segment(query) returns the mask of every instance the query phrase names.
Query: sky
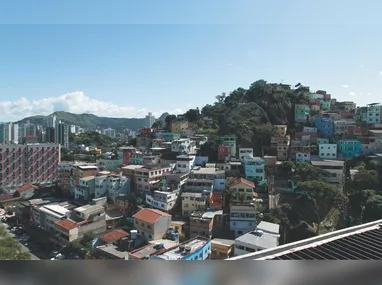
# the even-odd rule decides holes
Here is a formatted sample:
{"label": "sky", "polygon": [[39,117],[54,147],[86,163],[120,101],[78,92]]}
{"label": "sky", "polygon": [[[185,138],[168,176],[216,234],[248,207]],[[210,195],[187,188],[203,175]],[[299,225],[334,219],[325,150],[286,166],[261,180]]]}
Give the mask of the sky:
{"label": "sky", "polygon": [[300,82],[314,90],[325,90],[339,100],[353,100],[359,105],[382,101],[382,19],[379,14],[382,9],[382,1],[330,0],[313,1],[297,0],[282,1],[276,0],[240,0],[178,1],[82,0],[51,1],[46,0],[20,1],[0,1],[0,121],[12,121],[36,114],[46,115],[56,111],[67,111],[75,113],[93,113],[100,116],[117,117],[144,117],[149,111],[158,116],[165,112],[179,114],[193,107],[200,107],[213,102],[216,95],[229,92],[239,87],[247,88],[252,82],[261,79],[271,82],[281,82],[295,85]]}

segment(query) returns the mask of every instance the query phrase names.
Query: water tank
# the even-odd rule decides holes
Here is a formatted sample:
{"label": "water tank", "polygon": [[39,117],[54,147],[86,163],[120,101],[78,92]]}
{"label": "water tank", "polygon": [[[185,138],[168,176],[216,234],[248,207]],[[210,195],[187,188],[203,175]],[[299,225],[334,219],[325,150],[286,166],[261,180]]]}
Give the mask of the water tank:
{"label": "water tank", "polygon": [[190,246],[186,246],[185,249],[186,252],[191,252],[191,247]]}
{"label": "water tank", "polygon": [[146,255],[144,259],[145,260],[150,260],[150,255]]}
{"label": "water tank", "polygon": [[185,246],[183,245],[179,245],[179,251],[181,252],[185,251]]}
{"label": "water tank", "polygon": [[137,240],[138,232],[137,230],[136,230],[131,230],[130,233],[131,239],[135,240],[136,238]]}

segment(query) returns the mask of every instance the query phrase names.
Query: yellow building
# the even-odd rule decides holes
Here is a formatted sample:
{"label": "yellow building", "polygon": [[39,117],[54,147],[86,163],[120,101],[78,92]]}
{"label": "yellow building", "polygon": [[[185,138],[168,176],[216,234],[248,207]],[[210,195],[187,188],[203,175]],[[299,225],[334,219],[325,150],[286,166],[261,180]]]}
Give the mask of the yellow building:
{"label": "yellow building", "polygon": [[234,248],[235,242],[234,240],[222,239],[214,238],[216,239],[211,240],[211,259],[217,260],[226,259],[231,257],[234,256]]}
{"label": "yellow building", "polygon": [[255,198],[257,198],[257,194],[255,191],[255,185],[254,183],[243,178],[239,178],[229,182],[229,190],[232,195],[231,198],[230,203],[235,203],[248,204],[253,203]]}
{"label": "yellow building", "polygon": [[171,132],[174,133],[180,133],[185,130],[189,128],[189,122],[187,121],[173,121],[171,125]]}

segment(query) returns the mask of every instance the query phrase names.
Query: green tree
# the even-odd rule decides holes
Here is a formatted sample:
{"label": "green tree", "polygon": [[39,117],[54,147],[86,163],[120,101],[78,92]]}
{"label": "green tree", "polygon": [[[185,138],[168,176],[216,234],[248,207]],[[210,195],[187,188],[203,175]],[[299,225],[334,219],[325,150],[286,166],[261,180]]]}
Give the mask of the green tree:
{"label": "green tree", "polygon": [[188,122],[197,122],[199,118],[200,114],[199,108],[195,108],[197,109],[189,109],[185,114],[185,118],[186,118]]}
{"label": "green tree", "polygon": [[31,257],[29,253],[24,251],[20,243],[13,238],[9,236],[4,226],[0,224],[0,260],[29,260],[32,258]]}
{"label": "green tree", "polygon": [[382,195],[377,194],[368,192],[369,195],[367,199],[364,207],[363,218],[363,222],[369,222],[377,220],[382,219]]}
{"label": "green tree", "polygon": [[321,222],[326,218],[333,208],[341,208],[345,202],[345,200],[342,193],[338,191],[335,187],[328,183],[320,180],[314,180],[310,181],[300,182],[298,185],[299,192],[303,193],[300,197],[299,206],[306,209],[313,214],[314,221],[317,225],[317,232],[319,232]]}
{"label": "green tree", "polygon": [[203,156],[208,156],[209,160],[209,161],[213,161],[217,162],[218,158],[218,154],[219,138],[215,136],[211,136],[206,143],[203,144],[200,148],[200,155]]}
{"label": "green tree", "polygon": [[168,115],[167,117],[166,115],[165,122],[166,129],[170,131],[171,130],[171,126],[172,122],[176,120],[177,116],[176,118],[176,115]]}
{"label": "green tree", "polygon": [[157,122],[156,120],[152,126],[153,129],[160,130],[164,128],[165,126],[165,122],[161,120],[157,120]]}

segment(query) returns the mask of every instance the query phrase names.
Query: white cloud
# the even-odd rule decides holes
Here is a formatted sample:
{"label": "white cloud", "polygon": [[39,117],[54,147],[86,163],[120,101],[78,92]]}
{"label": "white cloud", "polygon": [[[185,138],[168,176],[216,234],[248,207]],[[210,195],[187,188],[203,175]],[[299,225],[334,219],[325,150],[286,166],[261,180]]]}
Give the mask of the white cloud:
{"label": "white cloud", "polygon": [[382,71],[380,71],[379,74],[379,76],[382,76]]}
{"label": "white cloud", "polygon": [[343,88],[348,88],[349,86],[345,84],[346,85],[342,85]]}
{"label": "white cloud", "polygon": [[356,96],[356,93],[354,92],[349,92],[348,95],[354,97]]}
{"label": "white cloud", "polygon": [[159,117],[162,113],[167,112],[171,114],[180,114],[184,112],[182,109],[170,110],[150,110],[143,108],[130,107],[119,105],[104,101],[93,99],[87,96],[83,92],[77,91],[75,92],[69,93],[56,97],[52,97],[31,101],[25,98],[21,98],[15,101],[0,101],[0,121],[15,121],[29,116],[38,115],[48,115],[56,111],[65,111],[78,114],[87,113],[91,113],[98,116],[113,117],[134,118],[132,117],[140,118],[144,117],[148,112],[152,112],[154,116]]}

